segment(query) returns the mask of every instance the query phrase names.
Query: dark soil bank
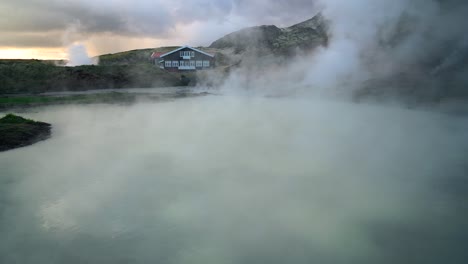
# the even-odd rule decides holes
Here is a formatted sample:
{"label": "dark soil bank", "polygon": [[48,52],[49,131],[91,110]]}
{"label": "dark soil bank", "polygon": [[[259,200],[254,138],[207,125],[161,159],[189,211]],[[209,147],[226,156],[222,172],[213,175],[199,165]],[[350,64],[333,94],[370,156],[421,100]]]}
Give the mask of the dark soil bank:
{"label": "dark soil bank", "polygon": [[9,114],[4,117],[0,119],[0,151],[4,151],[8,150],[33,144],[39,141],[44,140],[50,137],[51,133],[51,125],[47,123],[42,122],[38,122],[20,117],[12,114]]}

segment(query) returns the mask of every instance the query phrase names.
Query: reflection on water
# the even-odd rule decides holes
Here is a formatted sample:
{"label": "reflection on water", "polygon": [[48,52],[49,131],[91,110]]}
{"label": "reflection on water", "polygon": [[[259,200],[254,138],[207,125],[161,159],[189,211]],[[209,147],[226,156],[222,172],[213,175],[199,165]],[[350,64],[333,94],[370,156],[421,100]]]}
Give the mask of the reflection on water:
{"label": "reflection on water", "polygon": [[0,153],[0,263],[464,263],[468,256],[465,252],[468,230],[466,207],[468,124],[466,118],[392,108],[287,99],[254,99],[223,97],[203,97],[160,103],[125,106],[99,105],[46,107],[27,116],[54,124],[52,139],[28,147]]}

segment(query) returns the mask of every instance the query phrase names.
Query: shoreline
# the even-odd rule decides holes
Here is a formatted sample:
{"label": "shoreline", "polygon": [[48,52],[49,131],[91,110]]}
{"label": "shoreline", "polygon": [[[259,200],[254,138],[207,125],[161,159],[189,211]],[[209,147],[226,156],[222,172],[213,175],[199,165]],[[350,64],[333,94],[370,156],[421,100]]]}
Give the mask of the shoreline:
{"label": "shoreline", "polygon": [[12,109],[45,106],[52,105],[75,104],[94,104],[98,103],[117,104],[130,104],[141,101],[159,101],[170,100],[180,98],[193,97],[209,95],[210,93],[206,92],[196,91],[192,89],[184,87],[166,87],[164,88],[142,88],[126,89],[111,89],[95,90],[64,92],[55,92],[39,94],[34,94],[0,95],[0,111],[7,111]]}

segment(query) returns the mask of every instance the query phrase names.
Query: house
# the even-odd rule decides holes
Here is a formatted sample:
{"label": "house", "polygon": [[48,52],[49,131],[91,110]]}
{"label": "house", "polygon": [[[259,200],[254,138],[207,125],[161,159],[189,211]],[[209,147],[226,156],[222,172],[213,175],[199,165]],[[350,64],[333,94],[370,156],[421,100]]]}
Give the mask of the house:
{"label": "house", "polygon": [[213,68],[215,63],[215,56],[192,47],[186,46],[181,47],[166,53],[162,54],[159,52],[153,52],[151,58],[155,65],[159,66],[162,70],[163,69],[170,71],[186,71],[203,70]]}

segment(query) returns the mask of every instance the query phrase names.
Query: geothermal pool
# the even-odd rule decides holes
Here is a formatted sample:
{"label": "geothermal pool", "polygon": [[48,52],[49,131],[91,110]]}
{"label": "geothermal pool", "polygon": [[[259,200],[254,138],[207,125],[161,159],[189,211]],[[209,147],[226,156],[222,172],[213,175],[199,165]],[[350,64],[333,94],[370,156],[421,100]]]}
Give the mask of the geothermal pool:
{"label": "geothermal pool", "polygon": [[111,105],[66,105],[37,108],[21,115],[53,124],[53,138],[28,147],[0,153],[0,263],[322,263],[466,263],[468,231],[467,191],[468,183],[468,118],[425,111],[309,99],[272,99],[225,96],[208,96],[155,103],[142,103],[129,106]]}

